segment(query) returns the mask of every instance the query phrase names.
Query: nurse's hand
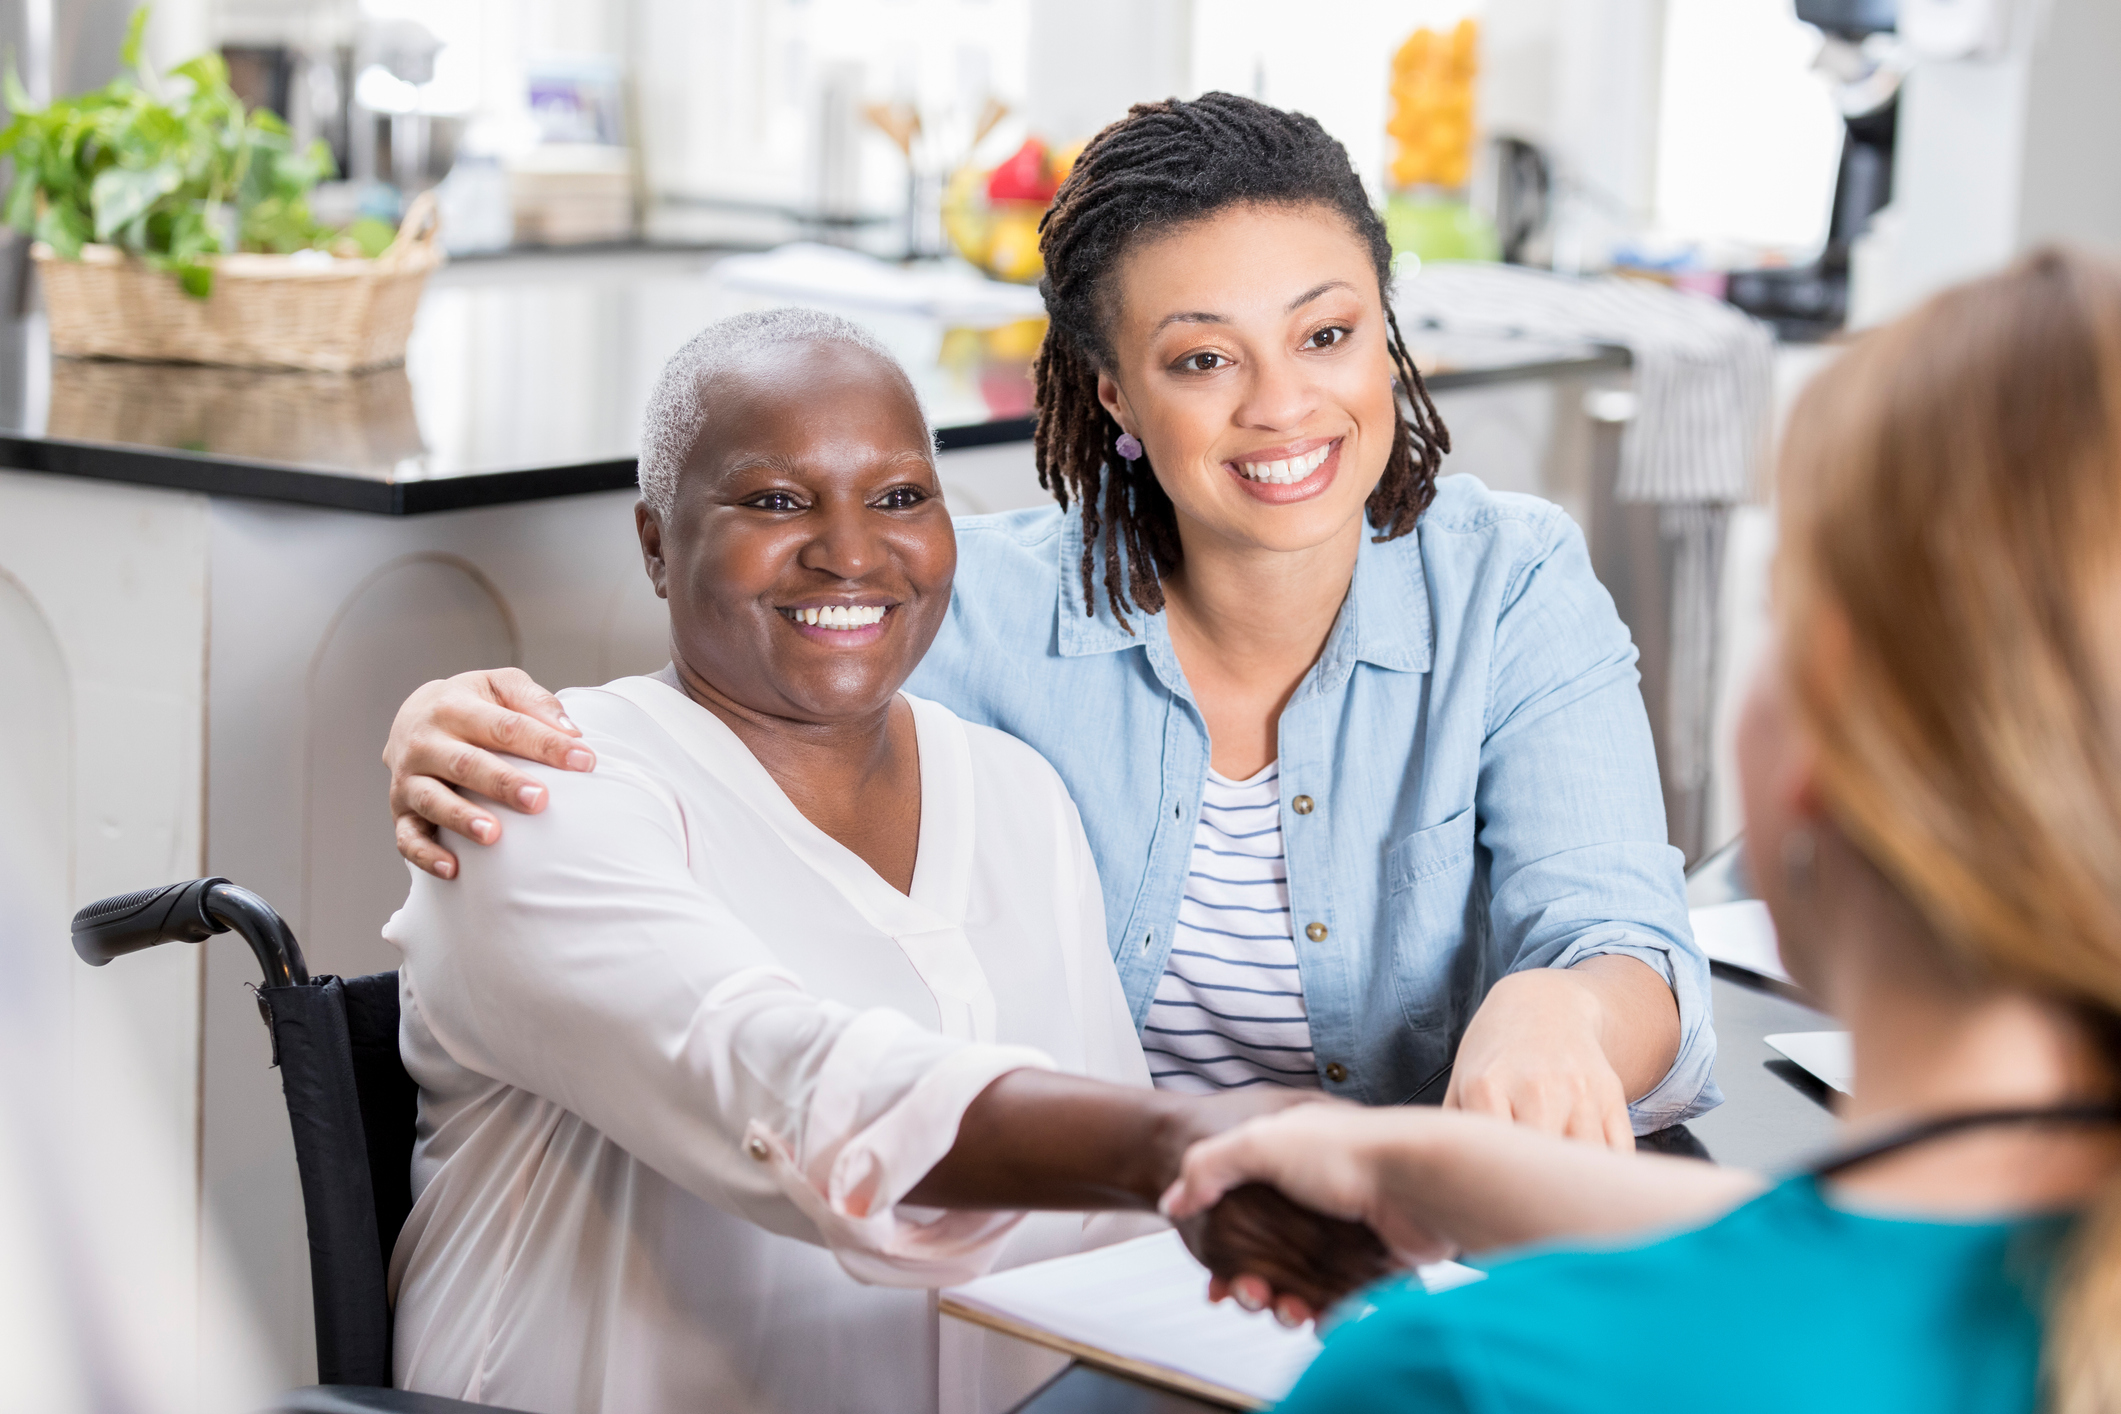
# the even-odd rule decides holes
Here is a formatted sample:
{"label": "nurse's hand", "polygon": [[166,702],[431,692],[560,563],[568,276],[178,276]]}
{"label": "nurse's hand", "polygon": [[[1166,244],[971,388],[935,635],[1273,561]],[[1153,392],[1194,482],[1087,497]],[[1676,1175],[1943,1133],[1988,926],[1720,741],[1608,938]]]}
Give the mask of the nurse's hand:
{"label": "nurse's hand", "polygon": [[[1158,1206],[1179,1224],[1215,1215],[1264,1183],[1326,1219],[1374,1232],[1401,1263],[1412,1264],[1556,1239],[1589,1240],[1699,1224],[1758,1194],[1766,1186],[1762,1176],[1687,1159],[1621,1153],[1548,1135],[1488,1116],[1417,1106],[1363,1108],[1345,1105],[1304,1105],[1260,1117],[1192,1144]],[[1265,1261],[1243,1261],[1210,1288],[1217,1300],[1227,1293],[1252,1310],[1270,1305],[1284,1321],[1302,1321],[1324,1308]]]}
{"label": "nurse's hand", "polygon": [[1594,956],[1568,969],[1534,968],[1511,974],[1495,984],[1469,1024],[1458,1050],[1444,1107],[1497,1115],[1545,1132],[1632,1152],[1635,1144],[1627,1101],[1652,1089],[1671,1066],[1679,1041],[1677,1004],[1668,985],[1652,969],[1630,956]]}
{"label": "nurse's hand", "polygon": [[487,845],[500,838],[501,826],[494,814],[460,795],[456,786],[525,813],[538,813],[547,802],[544,788],[495,754],[505,753],[561,769],[587,771],[595,767],[595,755],[579,741],[580,731],[566,716],[558,699],[517,668],[468,672],[422,685],[404,702],[395,719],[382,757],[391,774],[390,798],[399,853],[417,867],[443,880],[455,876],[457,858],[436,839],[438,826]]}

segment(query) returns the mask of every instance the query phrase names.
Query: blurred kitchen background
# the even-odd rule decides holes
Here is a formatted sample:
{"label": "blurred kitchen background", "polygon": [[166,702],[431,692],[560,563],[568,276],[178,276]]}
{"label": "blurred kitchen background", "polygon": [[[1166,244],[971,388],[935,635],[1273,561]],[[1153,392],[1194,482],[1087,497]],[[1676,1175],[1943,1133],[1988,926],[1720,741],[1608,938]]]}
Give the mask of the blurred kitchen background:
{"label": "blurred kitchen background", "polygon": [[[310,197],[322,222],[422,220],[431,192],[446,260],[426,280],[402,355],[352,373],[219,367],[180,345],[152,362],[62,356],[26,237],[0,237],[0,752],[0,990],[50,1027],[28,1075],[78,1142],[37,1230],[76,1227],[147,1275],[100,1293],[127,1351],[28,1344],[58,1370],[139,1368],[152,1399],[19,1406],[233,1410],[314,1374],[307,1259],[287,1128],[235,941],[163,949],[91,974],[63,947],[67,914],[92,898],[212,873],[257,889],[288,917],[317,971],[350,976],[396,966],[377,930],[404,893],[376,757],[397,702],[428,677],[514,662],[555,688],[658,667],[665,628],[633,543],[630,482],[641,407],[662,361],[705,322],[738,309],[805,301],[861,318],[907,362],[939,433],[945,494],[965,514],[1034,505],[1028,367],[1042,333],[1035,223],[1080,143],[1136,101],[1226,89],[1315,115],[1348,149],[1394,236],[1397,310],[1455,437],[1445,469],[1558,501],[1575,516],[1639,648],[1674,845],[1698,860],[1740,829],[1728,752],[1732,704],[1763,642],[1772,521],[1764,475],[1778,418],[1839,337],[2049,237],[2121,251],[2121,4],[2113,0],[911,0],[157,0],[145,40],[154,67],[218,50],[243,98],[329,147],[337,174]],[[111,81],[132,0],[0,0],[0,44],[34,103]],[[0,1221],[0,1329],[48,1317],[33,1267],[11,1265]],[[78,1125],[118,1095],[125,1124]]]}
{"label": "blurred kitchen background", "polygon": [[[226,55],[241,93],[329,143],[345,179],[317,199],[319,209],[393,213],[414,193],[440,185],[452,253],[623,241],[762,246],[810,235],[882,254],[941,253],[937,206],[950,176],[967,162],[992,167],[1032,137],[1061,151],[1142,98],[1225,89],[1314,114],[1341,140],[1380,197],[1392,186],[1393,59],[1414,30],[1477,22],[1477,71],[1456,120],[1475,140],[1466,172],[1424,174],[1466,194],[1518,259],[1572,271],[1629,265],[1719,288],[1728,272],[1838,263],[1890,189],[1894,93],[1913,56],[1892,29],[1892,0],[1834,0],[1794,8],[1789,0],[1340,0],[1305,8],[1260,0],[201,0],[161,0],[149,31],[149,50],[166,65],[210,47]],[[0,8],[7,43],[33,96],[74,92],[112,77],[130,0],[14,0]],[[1790,316],[1829,323],[1838,304],[1795,298]],[[1855,179],[1837,228],[1836,185],[1844,165]]]}
{"label": "blurred kitchen background", "polygon": [[[319,220],[396,219],[431,190],[452,265],[433,281],[408,358],[411,386],[353,399],[403,416],[364,419],[359,437],[392,476],[453,475],[555,434],[521,418],[527,402],[577,407],[576,440],[624,455],[647,377],[692,326],[733,303],[697,300],[701,275],[728,253],[779,251],[778,264],[722,274],[748,304],[802,298],[919,313],[892,330],[940,422],[1019,420],[1029,409],[1023,370],[1039,338],[1036,280],[1036,218],[1075,149],[1133,100],[1224,88],[1313,114],[1342,141],[1386,212],[1408,281],[1424,260],[1496,260],[1569,274],[1613,272],[1726,302],[1766,322],[1790,386],[1826,340],[2048,234],[2113,241],[2121,197],[2091,156],[2115,128],[2115,6],[2090,0],[1335,0],[1310,7],[1259,0],[160,0],[146,36],[160,66],[218,49],[245,101],[284,115],[298,140],[327,143],[339,174],[310,198]],[[134,0],[0,0],[0,39],[36,99],[108,81]],[[1462,436],[1451,467],[1563,499],[1584,469],[1506,467],[1508,448],[1556,436],[1494,406],[1492,436]],[[1673,803],[1676,840],[1692,858],[1735,831],[1734,802],[1697,751]],[[1743,513],[1754,485],[1730,481],[1716,503],[1730,505],[1690,573],[1753,573],[1763,518]],[[35,367],[0,383],[0,419],[51,432],[49,378]],[[1742,667],[1749,633],[1723,621],[1694,676]],[[18,313],[36,306],[18,240],[0,280]],[[1630,331],[1573,325],[1520,330],[1631,348]],[[1615,482],[1621,501],[1674,504],[1623,469]],[[1017,467],[1012,491],[970,495],[966,509],[1003,509],[1030,481]],[[612,345],[590,368],[568,361],[594,328]],[[1649,658],[1659,635],[1614,584]],[[1721,620],[1756,597],[1744,582],[1716,599]],[[40,359],[34,331],[0,358]],[[1621,424],[1631,417],[1625,398],[1594,405]]]}

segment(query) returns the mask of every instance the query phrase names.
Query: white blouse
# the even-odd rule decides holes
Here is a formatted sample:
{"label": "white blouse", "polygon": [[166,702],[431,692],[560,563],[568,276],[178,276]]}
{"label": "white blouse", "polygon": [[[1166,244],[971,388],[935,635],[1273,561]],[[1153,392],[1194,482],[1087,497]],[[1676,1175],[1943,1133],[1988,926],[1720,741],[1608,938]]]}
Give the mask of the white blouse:
{"label": "white blouse", "polygon": [[898,1201],[951,1148],[964,1107],[997,1075],[1042,1066],[1146,1087],[1148,1073],[1107,948],[1096,872],[1073,803],[1044,759],[1012,738],[913,697],[923,802],[910,898],[807,820],[720,719],[657,679],[631,678],[561,696],[600,759],[589,775],[527,767],[551,792],[544,813],[512,817],[498,847],[455,846],[462,872],[449,884],[415,873],[409,899],[384,932],[403,951],[401,1053],[421,1092],[411,1211],[391,1262],[399,1386],[542,1412],[961,1410],[1005,1407],[1058,1365],[952,1326],[942,1357],[931,1288],[1145,1231],[1140,1217],[932,1211]]}

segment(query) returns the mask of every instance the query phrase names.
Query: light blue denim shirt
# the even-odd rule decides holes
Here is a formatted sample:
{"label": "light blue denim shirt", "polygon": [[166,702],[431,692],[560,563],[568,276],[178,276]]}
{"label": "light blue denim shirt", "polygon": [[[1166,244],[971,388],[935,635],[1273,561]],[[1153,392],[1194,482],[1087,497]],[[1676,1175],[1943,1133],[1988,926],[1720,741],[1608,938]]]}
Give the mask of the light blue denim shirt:
{"label": "light blue denim shirt", "polygon": [[[1580,531],[1557,505],[1446,476],[1414,534],[1380,545],[1364,535],[1350,591],[1317,663],[1299,685],[1279,720],[1281,818],[1300,969],[1321,1081],[1327,1091],[1374,1104],[1441,1099],[1459,1036],[1491,985],[1507,973],[1614,953],[1640,958],[1674,986],[1682,1024],[1679,1056],[1663,1081],[1631,1108],[1638,1133],[1666,1126],[1716,1105],[1707,964],[1689,932],[1680,854],[1668,844],[1655,757],[1629,634],[1592,571]],[[1055,766],[1077,803],[1102,881],[1109,940],[1138,1026],[1146,1015],[1169,951],[1209,762],[1209,738],[1160,616],[1131,615],[1133,635],[1114,621],[1100,591],[1085,614],[1079,514],[1043,509],[957,520],[960,561],[949,616],[908,689],[1026,741]]]}

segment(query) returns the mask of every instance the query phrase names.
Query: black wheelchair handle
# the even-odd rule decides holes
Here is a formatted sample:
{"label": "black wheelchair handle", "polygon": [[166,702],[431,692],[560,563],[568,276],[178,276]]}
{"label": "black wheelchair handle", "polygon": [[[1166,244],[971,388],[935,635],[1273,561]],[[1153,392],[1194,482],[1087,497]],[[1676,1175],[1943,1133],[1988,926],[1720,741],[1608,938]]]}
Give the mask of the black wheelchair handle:
{"label": "black wheelchair handle", "polygon": [[222,878],[212,877],[102,899],[81,909],[72,920],[72,941],[77,954],[90,965],[103,966],[113,958],[169,942],[198,943],[213,935],[233,929],[248,942],[269,986],[303,985],[311,979],[293,931],[261,897]]}

